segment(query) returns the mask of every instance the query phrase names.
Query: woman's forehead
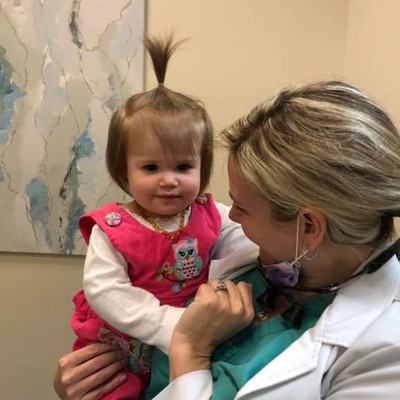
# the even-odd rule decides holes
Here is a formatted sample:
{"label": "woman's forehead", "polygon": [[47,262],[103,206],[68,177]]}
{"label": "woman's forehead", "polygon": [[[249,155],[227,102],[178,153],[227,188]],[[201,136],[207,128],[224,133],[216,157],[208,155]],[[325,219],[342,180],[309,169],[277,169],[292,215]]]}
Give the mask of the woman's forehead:
{"label": "woman's forehead", "polygon": [[250,185],[245,176],[241,172],[240,168],[238,168],[237,161],[233,160],[233,158],[229,155],[227,165],[229,181],[229,194],[232,200],[238,203],[245,205],[253,204],[253,205],[257,204],[257,207],[264,208],[264,206],[268,207],[268,202],[265,198],[261,196],[255,188]]}
{"label": "woman's forehead", "polygon": [[229,156],[227,165],[229,181],[229,193],[232,199],[232,200],[239,201],[240,199],[245,197],[245,193],[251,192],[253,190],[249,186],[232,159],[233,158]]}

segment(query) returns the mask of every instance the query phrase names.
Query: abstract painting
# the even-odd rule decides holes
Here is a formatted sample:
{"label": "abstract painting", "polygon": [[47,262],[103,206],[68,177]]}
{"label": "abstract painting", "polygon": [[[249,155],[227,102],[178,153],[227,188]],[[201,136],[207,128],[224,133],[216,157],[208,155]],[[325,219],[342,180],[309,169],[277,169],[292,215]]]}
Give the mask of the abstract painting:
{"label": "abstract painting", "polygon": [[145,0],[1,0],[0,7],[0,251],[75,255],[84,254],[86,247],[80,236],[77,222],[82,213],[110,201],[124,201],[125,195],[111,180],[106,170],[104,157],[109,120],[116,107],[131,95],[143,90],[143,45]]}

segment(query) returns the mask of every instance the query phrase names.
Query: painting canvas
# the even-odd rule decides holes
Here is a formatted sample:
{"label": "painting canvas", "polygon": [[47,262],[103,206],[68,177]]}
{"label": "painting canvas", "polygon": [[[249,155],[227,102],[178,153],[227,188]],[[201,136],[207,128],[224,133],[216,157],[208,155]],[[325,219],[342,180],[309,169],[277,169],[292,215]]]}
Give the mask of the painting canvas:
{"label": "painting canvas", "polygon": [[106,170],[104,157],[109,120],[116,107],[131,95],[143,90],[143,64],[144,0],[50,0],[1,0],[0,5],[0,216],[0,251],[58,254],[83,254],[86,247],[79,234],[78,219],[82,213],[107,202],[125,200],[124,194],[111,180]]}

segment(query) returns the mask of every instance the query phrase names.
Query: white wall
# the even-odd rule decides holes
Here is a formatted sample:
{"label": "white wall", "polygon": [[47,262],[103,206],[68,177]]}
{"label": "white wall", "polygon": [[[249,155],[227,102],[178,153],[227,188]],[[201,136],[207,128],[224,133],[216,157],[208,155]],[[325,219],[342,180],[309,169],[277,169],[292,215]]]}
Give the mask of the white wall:
{"label": "white wall", "polygon": [[396,0],[350,0],[348,34],[346,43],[345,72],[346,76],[365,90],[389,112],[396,124],[400,128],[400,114],[399,110],[400,98],[400,80],[399,76],[400,66],[400,54],[399,50],[400,26],[399,20],[400,10],[400,2]]}
{"label": "white wall", "polygon": [[[400,128],[400,113],[399,109],[400,99],[400,55],[398,42],[400,37],[400,26],[399,22],[400,4],[399,0],[350,0],[349,7],[349,20],[347,32],[345,67],[345,76],[351,81],[364,90],[388,111],[396,125]],[[398,234],[400,234],[400,217],[395,222]]]}

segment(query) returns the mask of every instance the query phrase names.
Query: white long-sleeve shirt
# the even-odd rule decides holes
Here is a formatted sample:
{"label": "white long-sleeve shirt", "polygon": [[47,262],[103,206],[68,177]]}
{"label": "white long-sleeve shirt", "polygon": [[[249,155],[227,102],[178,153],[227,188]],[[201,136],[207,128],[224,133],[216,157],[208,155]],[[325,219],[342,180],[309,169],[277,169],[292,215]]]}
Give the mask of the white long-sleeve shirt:
{"label": "white long-sleeve shirt", "polygon": [[[168,353],[172,333],[176,324],[185,309],[166,305],[161,306],[159,300],[151,293],[143,289],[133,286],[128,275],[128,265],[123,255],[114,249],[105,233],[95,224],[91,234],[84,266],[83,285],[86,299],[96,314],[113,327],[150,345],[156,346],[164,352]],[[210,279],[223,278],[226,274],[235,275],[234,270],[247,265],[254,262],[258,254],[258,247],[246,238],[239,224],[235,223],[229,219],[229,207],[219,203],[215,203],[221,217],[221,227],[218,239],[210,255]],[[136,215],[132,215],[144,224],[146,223]]]}

